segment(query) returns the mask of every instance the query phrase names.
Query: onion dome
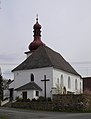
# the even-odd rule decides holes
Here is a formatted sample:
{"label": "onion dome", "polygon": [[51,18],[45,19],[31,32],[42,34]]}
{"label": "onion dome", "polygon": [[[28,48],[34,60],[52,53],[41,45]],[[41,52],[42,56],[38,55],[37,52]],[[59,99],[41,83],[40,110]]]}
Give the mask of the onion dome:
{"label": "onion dome", "polygon": [[34,34],[34,36],[33,34],[34,38],[33,42],[31,42],[29,46],[29,50],[32,51],[36,50],[39,46],[44,45],[44,44],[41,40],[41,29],[40,31],[41,27],[41,26],[38,22],[38,17],[37,15],[36,22],[33,27],[34,31],[33,30]]}

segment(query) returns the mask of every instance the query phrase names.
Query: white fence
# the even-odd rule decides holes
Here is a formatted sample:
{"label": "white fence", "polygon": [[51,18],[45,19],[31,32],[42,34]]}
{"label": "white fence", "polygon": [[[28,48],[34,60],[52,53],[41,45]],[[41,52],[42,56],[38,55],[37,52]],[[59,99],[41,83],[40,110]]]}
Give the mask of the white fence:
{"label": "white fence", "polygon": [[9,102],[10,99],[9,98],[3,101],[1,101],[1,106],[2,106]]}

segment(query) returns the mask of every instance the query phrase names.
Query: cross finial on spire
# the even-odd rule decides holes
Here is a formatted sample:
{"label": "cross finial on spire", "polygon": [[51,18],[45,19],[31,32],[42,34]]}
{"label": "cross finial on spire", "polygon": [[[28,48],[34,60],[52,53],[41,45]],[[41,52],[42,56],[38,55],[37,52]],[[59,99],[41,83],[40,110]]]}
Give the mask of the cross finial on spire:
{"label": "cross finial on spire", "polygon": [[38,14],[36,14],[36,22],[38,22]]}

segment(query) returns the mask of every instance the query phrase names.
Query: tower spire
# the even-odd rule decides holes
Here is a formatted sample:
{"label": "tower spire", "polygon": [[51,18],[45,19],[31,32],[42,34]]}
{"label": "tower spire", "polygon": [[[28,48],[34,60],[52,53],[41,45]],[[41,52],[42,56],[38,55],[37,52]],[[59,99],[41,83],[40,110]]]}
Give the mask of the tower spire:
{"label": "tower spire", "polygon": [[38,14],[36,14],[36,23],[38,23]]}
{"label": "tower spire", "polygon": [[33,27],[34,31],[33,30],[34,34],[34,39],[37,37],[35,36],[39,37],[37,36],[41,36],[41,30],[40,32],[41,26],[38,22],[38,13],[36,16],[36,22]]}
{"label": "tower spire", "polygon": [[36,22],[33,27],[34,31],[33,30],[34,34],[33,36],[34,38],[33,42],[31,42],[29,46],[29,50],[32,51],[36,50],[39,46],[44,45],[44,44],[41,40],[41,26],[38,22],[38,14],[36,14]]}

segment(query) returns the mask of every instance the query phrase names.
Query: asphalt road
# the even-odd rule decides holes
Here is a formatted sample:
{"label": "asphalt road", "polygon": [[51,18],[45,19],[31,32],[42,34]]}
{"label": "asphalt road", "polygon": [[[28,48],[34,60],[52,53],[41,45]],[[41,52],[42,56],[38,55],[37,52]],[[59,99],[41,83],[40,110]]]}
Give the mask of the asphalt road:
{"label": "asphalt road", "polygon": [[4,116],[9,117],[6,119],[91,119],[91,113],[69,113],[55,112],[51,112],[39,111],[25,110],[20,109],[8,108],[0,108],[0,116]]}

